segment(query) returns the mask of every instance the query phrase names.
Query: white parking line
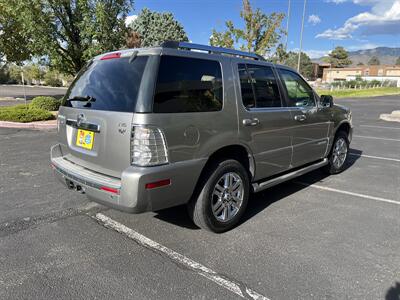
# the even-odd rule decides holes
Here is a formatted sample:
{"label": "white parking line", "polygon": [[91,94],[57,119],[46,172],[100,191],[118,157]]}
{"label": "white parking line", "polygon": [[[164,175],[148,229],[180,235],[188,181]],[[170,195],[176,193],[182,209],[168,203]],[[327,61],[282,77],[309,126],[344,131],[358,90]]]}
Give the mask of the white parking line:
{"label": "white parking line", "polygon": [[395,129],[400,130],[400,127],[395,127],[383,126],[367,125],[360,125],[360,127],[365,127],[374,128],[389,129]]}
{"label": "white parking line", "polygon": [[390,158],[374,156],[361,154],[351,153],[348,154],[352,156],[353,156],[369,158],[374,159],[386,160],[389,161],[400,162],[400,159]]}
{"label": "white parking line", "polygon": [[295,181],[295,183],[305,186],[307,186],[322,190],[330,191],[348,195],[350,195],[371,200],[383,202],[400,205],[400,201],[397,201],[384,198],[367,195],[363,194],[346,191],[327,187],[314,184],[304,183],[306,182]]}
{"label": "white parking line", "polygon": [[380,140],[395,141],[400,142],[400,140],[398,139],[383,138],[370,136],[366,136],[354,135],[353,137],[361,138],[374,139]]}
{"label": "white parking line", "polygon": [[194,261],[189,258],[170,249],[150,239],[122,224],[98,212],[93,218],[100,222],[105,226],[125,235],[136,242],[150,249],[160,252],[176,262],[190,269],[200,275],[208,279],[243,298],[252,299],[268,300],[268,298],[252,290],[251,289],[221,275],[201,264]]}

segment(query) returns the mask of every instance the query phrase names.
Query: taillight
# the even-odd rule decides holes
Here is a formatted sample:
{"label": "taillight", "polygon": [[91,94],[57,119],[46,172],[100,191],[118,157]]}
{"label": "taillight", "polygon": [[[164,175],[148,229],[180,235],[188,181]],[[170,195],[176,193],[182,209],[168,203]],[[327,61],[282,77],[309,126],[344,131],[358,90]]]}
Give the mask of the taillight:
{"label": "taillight", "polygon": [[167,147],[164,135],[161,129],[155,127],[143,126],[138,126],[134,125],[132,128],[131,141],[131,164],[139,166],[153,166],[160,165],[168,163]]}

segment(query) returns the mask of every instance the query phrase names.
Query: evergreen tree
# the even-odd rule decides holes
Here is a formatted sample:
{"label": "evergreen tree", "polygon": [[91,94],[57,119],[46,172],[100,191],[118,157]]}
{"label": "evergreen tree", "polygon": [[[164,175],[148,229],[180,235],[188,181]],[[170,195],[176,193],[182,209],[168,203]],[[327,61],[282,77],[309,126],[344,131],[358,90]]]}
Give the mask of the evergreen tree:
{"label": "evergreen tree", "polygon": [[348,53],[343,47],[339,46],[338,46],[330,53],[328,58],[327,60],[332,66],[333,67],[341,68],[349,66],[352,62],[348,57]]}
{"label": "evergreen tree", "polygon": [[151,11],[145,7],[133,22],[128,26],[132,29],[131,36],[132,40],[134,41],[142,47],[147,47],[158,46],[163,42],[168,40],[181,41],[189,41],[183,27],[174,17],[171,13],[160,13]]}

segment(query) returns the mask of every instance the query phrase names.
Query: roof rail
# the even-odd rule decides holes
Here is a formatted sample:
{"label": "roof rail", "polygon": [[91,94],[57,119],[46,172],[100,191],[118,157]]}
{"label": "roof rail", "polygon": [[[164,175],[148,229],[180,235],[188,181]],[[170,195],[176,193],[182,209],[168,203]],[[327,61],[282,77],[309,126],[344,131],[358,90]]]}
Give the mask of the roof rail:
{"label": "roof rail", "polygon": [[192,50],[196,50],[205,51],[210,53],[227,54],[235,56],[238,56],[250,58],[257,60],[265,60],[262,56],[254,53],[247,52],[231,49],[204,45],[185,42],[171,41],[164,41],[160,46],[164,48],[183,49]]}

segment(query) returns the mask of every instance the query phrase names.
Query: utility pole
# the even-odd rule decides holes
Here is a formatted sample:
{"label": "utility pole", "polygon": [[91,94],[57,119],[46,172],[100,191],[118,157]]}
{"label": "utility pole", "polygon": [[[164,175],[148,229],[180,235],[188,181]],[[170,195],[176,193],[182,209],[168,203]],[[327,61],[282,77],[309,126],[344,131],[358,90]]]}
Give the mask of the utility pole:
{"label": "utility pole", "polygon": [[300,38],[300,48],[298,56],[298,65],[297,70],[299,73],[300,69],[301,56],[302,48],[303,37],[304,25],[305,16],[306,6],[306,0],[304,0],[303,14],[302,19],[301,33]]}
{"label": "utility pole", "polygon": [[288,0],[288,9],[287,16],[286,37],[285,47],[285,51],[287,51],[288,38],[289,30],[290,15],[291,9],[291,0]]}
{"label": "utility pole", "polygon": [[27,101],[25,88],[24,75],[23,70],[21,73],[22,82],[23,86],[24,97],[25,103],[26,108],[27,106]]}

